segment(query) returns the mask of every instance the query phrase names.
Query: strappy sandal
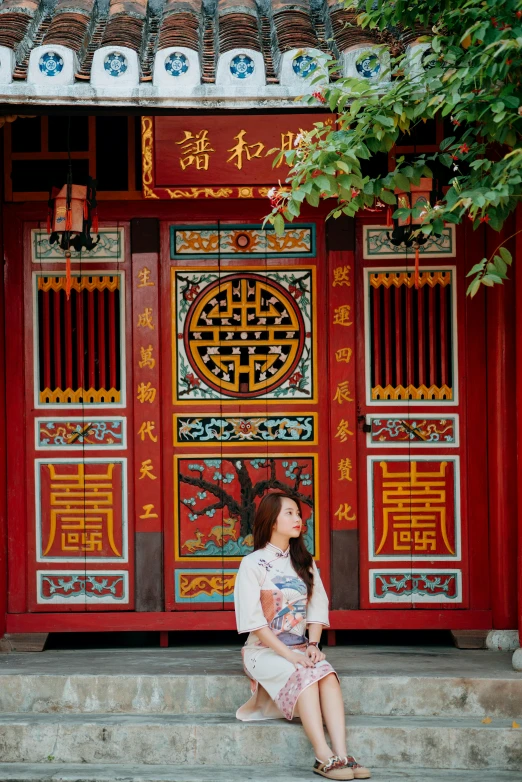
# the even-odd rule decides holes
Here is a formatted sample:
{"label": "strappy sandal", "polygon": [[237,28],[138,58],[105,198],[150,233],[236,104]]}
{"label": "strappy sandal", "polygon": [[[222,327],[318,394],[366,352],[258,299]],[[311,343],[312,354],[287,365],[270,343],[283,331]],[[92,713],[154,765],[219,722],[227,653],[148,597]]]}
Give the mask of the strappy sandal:
{"label": "strappy sandal", "polygon": [[357,762],[353,756],[348,756],[340,758],[343,763],[344,768],[351,769],[354,775],[353,779],[367,779],[371,778],[371,773],[369,769],[357,763]]}
{"label": "strappy sandal", "polygon": [[315,763],[313,768],[313,772],[328,779],[339,780],[354,780],[354,772],[343,760],[337,756],[332,756],[325,762],[315,759]]}

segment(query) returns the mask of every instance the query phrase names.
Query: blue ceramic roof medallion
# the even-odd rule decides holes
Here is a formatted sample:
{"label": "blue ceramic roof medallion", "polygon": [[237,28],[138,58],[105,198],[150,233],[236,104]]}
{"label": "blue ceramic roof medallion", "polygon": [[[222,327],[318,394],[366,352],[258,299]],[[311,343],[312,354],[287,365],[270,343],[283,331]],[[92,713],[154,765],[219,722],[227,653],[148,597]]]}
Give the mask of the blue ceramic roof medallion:
{"label": "blue ceramic roof medallion", "polygon": [[182,52],[173,52],[165,61],[165,69],[172,77],[178,77],[186,73],[189,68],[189,63],[187,57]]}
{"label": "blue ceramic roof medallion", "polygon": [[254,62],[251,57],[245,54],[239,54],[233,58],[230,64],[230,73],[236,78],[241,79],[245,79],[252,75],[255,69]]}
{"label": "blue ceramic roof medallion", "polygon": [[315,71],[317,67],[317,63],[314,58],[309,55],[302,54],[295,57],[292,62],[292,67],[295,73],[300,77],[305,78]]}
{"label": "blue ceramic roof medallion", "polygon": [[433,51],[430,46],[430,48],[426,48],[422,54],[421,59],[421,64],[424,69],[427,70],[437,66],[438,62],[434,59],[430,59],[427,63],[428,58],[433,57]]}
{"label": "blue ceramic roof medallion", "polygon": [[377,55],[371,52],[365,52],[357,59],[356,68],[359,75],[365,78],[372,78],[378,75],[381,67],[380,61]]}
{"label": "blue ceramic roof medallion", "polygon": [[39,69],[45,76],[53,77],[57,75],[63,70],[64,62],[62,57],[58,54],[49,50],[41,56],[39,62]]}
{"label": "blue ceramic roof medallion", "polygon": [[124,74],[127,69],[127,60],[123,54],[116,52],[111,52],[106,57],[104,61],[104,68],[110,76],[119,77]]}

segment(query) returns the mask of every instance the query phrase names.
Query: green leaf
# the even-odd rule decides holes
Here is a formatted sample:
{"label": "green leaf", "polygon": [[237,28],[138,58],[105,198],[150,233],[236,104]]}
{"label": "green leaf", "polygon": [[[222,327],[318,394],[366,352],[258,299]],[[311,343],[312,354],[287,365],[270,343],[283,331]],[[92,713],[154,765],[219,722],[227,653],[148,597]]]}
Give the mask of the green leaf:
{"label": "green leaf", "polygon": [[512,256],[510,252],[504,247],[500,247],[499,252],[504,262],[509,266],[512,264]]}
{"label": "green leaf", "polygon": [[343,174],[338,177],[337,178],[337,182],[339,186],[339,187],[347,189],[347,188],[351,188],[352,184],[352,175]]}
{"label": "green leaf", "polygon": [[503,261],[501,257],[495,254],[494,259],[494,266],[499,276],[505,279],[507,270],[507,264]]}
{"label": "green leaf", "polygon": [[455,136],[451,136],[442,140],[442,141],[439,146],[440,150],[443,151],[447,149],[451,144],[453,144],[456,138]]}
{"label": "green leaf", "polygon": [[394,176],[395,185],[399,188],[404,191],[410,191],[410,180],[400,172],[396,172]]}
{"label": "green leaf", "polygon": [[484,266],[487,262],[487,258],[483,258],[479,263],[475,264],[466,276],[470,276],[478,272],[482,272],[484,268]]}
{"label": "green leaf", "polygon": [[375,120],[386,127],[394,127],[394,123],[393,119],[382,114],[379,114],[375,116]]}
{"label": "green leaf", "polygon": [[321,190],[326,192],[330,192],[331,190],[330,182],[327,176],[323,175],[320,175],[315,178],[315,185]]}
{"label": "green leaf", "polygon": [[281,214],[276,214],[273,222],[275,233],[281,237],[284,233],[285,225],[284,220]]}
{"label": "green leaf", "polygon": [[390,190],[383,189],[379,195],[380,199],[386,204],[393,206],[395,206],[396,202],[396,198],[394,194],[389,191]]}
{"label": "green leaf", "polygon": [[309,204],[314,207],[318,207],[320,200],[319,192],[315,190],[306,195],[306,199]]}
{"label": "green leaf", "polygon": [[288,202],[287,206],[287,210],[292,216],[297,217],[299,216],[300,212],[300,208],[299,204],[296,200],[292,199],[291,198]]}
{"label": "green leaf", "polygon": [[480,278],[476,277],[470,284],[468,287],[467,291],[467,295],[468,295],[472,298],[474,297],[480,288],[481,282]]}
{"label": "green leaf", "polygon": [[340,96],[340,91],[338,90],[332,90],[329,95],[328,98],[328,105],[332,113],[335,109]]}

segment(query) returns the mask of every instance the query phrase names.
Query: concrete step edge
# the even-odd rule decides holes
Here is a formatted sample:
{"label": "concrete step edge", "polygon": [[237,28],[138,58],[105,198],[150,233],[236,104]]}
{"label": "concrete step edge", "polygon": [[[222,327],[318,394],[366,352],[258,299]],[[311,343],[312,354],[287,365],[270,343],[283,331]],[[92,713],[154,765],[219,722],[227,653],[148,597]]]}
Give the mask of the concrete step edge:
{"label": "concrete step edge", "polygon": [[[124,764],[89,764],[87,768],[85,764],[12,764],[0,763],[0,782],[265,782],[270,779],[274,782],[309,782],[314,778],[308,766],[292,767],[291,771],[285,766],[270,765],[256,766],[245,766],[233,769],[228,766],[153,766]],[[390,770],[374,768],[372,772],[372,779],[376,782],[457,782],[477,782],[482,778],[499,782],[520,782],[520,773],[488,768],[484,773],[484,778],[479,770],[461,771],[442,769],[400,769]]]}
{"label": "concrete step edge", "polygon": [[[134,726],[145,725],[151,727],[181,726],[202,728],[206,726],[214,728],[218,726],[223,729],[241,726],[249,730],[278,727],[292,729],[302,727],[298,718],[291,722],[281,719],[243,722],[237,719],[234,713],[183,714],[149,713],[145,714],[125,713],[90,713],[86,714],[40,713],[23,714],[17,713],[0,713],[0,728],[5,725],[39,725],[66,724],[67,728],[85,725]],[[361,728],[411,728],[474,729],[490,730],[501,729],[518,730],[522,739],[522,722],[522,715],[519,722],[507,718],[454,717],[403,715],[346,715],[347,726]]]}

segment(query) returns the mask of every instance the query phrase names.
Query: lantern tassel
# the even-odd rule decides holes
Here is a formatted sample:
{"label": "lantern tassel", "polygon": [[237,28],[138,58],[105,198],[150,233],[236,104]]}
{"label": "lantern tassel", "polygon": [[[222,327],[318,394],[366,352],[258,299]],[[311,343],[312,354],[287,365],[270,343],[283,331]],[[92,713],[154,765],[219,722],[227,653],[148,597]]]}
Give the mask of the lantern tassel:
{"label": "lantern tassel", "polygon": [[71,254],[69,250],[65,252],[66,268],[66,281],[65,288],[67,301],[70,297],[70,293],[72,285],[71,270]]}
{"label": "lantern tassel", "polygon": [[420,271],[419,267],[420,257],[419,247],[417,245],[415,252],[415,273],[414,278],[415,288],[419,290],[420,276]]}
{"label": "lantern tassel", "polygon": [[390,207],[388,206],[386,213],[386,227],[391,228],[392,226],[392,219],[391,214],[392,216],[392,211]]}

